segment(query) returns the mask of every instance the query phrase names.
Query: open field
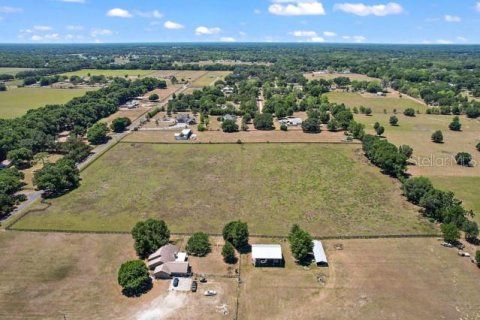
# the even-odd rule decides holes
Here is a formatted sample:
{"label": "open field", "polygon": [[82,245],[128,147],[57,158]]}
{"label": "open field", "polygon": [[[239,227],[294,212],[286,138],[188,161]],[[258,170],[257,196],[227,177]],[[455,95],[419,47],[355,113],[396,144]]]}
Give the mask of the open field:
{"label": "open field", "polygon": [[407,108],[413,108],[420,111],[421,113],[425,113],[427,109],[427,106],[405,96],[401,98],[395,93],[390,93],[385,97],[380,97],[368,93],[364,94],[349,92],[334,91],[326,94],[330,102],[339,103],[343,103],[350,108],[363,106],[372,108],[373,113],[383,113],[386,109],[388,113],[392,113],[395,108],[398,113],[403,113],[403,110]]}
{"label": "open field", "polygon": [[230,71],[209,71],[204,75],[192,82],[192,86],[195,87],[203,88],[205,86],[213,85],[214,82],[218,80],[223,80],[227,75],[231,73]]}
{"label": "open field", "polygon": [[[269,62],[249,62],[237,60],[202,60],[204,61],[192,62],[188,62],[188,64],[195,65],[198,65],[202,66],[215,64],[228,65],[263,65],[267,66],[272,64]],[[174,64],[181,66],[182,65],[187,64],[179,61],[175,61]]]}
{"label": "open field", "polygon": [[137,76],[143,77],[148,76],[154,73],[154,70],[128,70],[124,69],[114,70],[89,69],[83,69],[78,71],[68,72],[61,75],[69,76],[76,75],[82,77],[87,77],[89,73],[91,76],[98,75],[103,75],[107,77],[111,76],[112,77],[124,77],[128,74],[128,77],[139,77]]}
{"label": "open field", "polygon": [[0,118],[12,118],[20,116],[26,113],[28,110],[38,108],[50,104],[62,104],[71,100],[72,98],[82,96],[88,91],[95,90],[93,89],[63,89],[41,88],[10,88],[5,92],[0,92]]}
{"label": "open field", "polygon": [[[480,176],[480,154],[475,147],[480,140],[478,133],[480,132],[480,121],[476,119],[469,119],[464,116],[459,117],[462,124],[462,132],[451,131],[448,127],[454,116],[450,115],[433,115],[421,114],[414,117],[407,117],[402,114],[397,114],[399,121],[399,125],[394,127],[389,124],[389,119],[392,114],[374,114],[373,116],[355,115],[356,120],[362,123],[366,124],[368,133],[374,134],[373,125],[377,121],[386,128],[384,135],[391,142],[397,145],[408,144],[414,149],[413,159],[411,160],[417,165],[409,167],[409,172],[414,175],[435,176]],[[475,165],[472,167],[464,167],[457,165],[454,158],[457,153],[464,151],[472,155]],[[431,142],[431,134],[436,130],[442,130],[444,138],[444,144],[438,144]]]}
{"label": "open field", "polygon": [[[242,256],[242,280],[239,304],[239,319],[391,319],[476,319],[480,317],[480,292],[477,288],[480,284],[479,270],[466,258],[459,257],[455,249],[448,249],[440,246],[439,241],[432,239],[382,239],[380,240],[360,240],[324,241],[330,267],[306,270],[293,264],[287,245],[283,245],[286,264],[285,269],[257,268],[250,266],[250,256]],[[326,278],[325,284],[321,284],[316,279],[319,274]],[[343,250],[339,251],[333,248],[336,243],[343,244]],[[267,239],[260,243],[268,243]]]}
{"label": "open field", "polygon": [[463,201],[464,206],[469,210],[473,210],[476,214],[475,214],[474,218],[480,225],[480,199],[479,195],[480,177],[478,176],[459,176],[455,177],[447,176],[430,176],[429,178],[431,179],[434,186],[442,190],[450,191],[454,192],[457,198]]}
{"label": "open field", "polygon": [[31,70],[30,68],[23,68],[5,67],[0,67],[0,74],[7,74],[15,76],[18,72],[24,71]]}
{"label": "open field", "polygon": [[367,76],[368,75],[350,73],[344,74],[346,73],[326,73],[310,72],[303,75],[309,80],[318,80],[320,79],[331,80],[335,78],[342,77],[347,77],[351,80],[364,81],[373,81],[375,80],[380,81],[380,79]]}
{"label": "open field", "polygon": [[221,232],[223,224],[227,221],[240,218],[248,222],[252,234],[285,235],[293,223],[299,223],[315,235],[330,236],[339,235],[408,234],[435,233],[432,225],[419,218],[417,210],[400,196],[400,188],[396,181],[379,173],[377,168],[367,164],[356,145],[267,144],[241,145],[178,145],[121,143],[105,154],[82,173],[82,186],[66,195],[51,201],[52,205],[45,212],[28,214],[16,224],[14,228],[129,231],[137,221],[150,217],[165,219],[173,232],[192,232],[198,230],[213,233]]}

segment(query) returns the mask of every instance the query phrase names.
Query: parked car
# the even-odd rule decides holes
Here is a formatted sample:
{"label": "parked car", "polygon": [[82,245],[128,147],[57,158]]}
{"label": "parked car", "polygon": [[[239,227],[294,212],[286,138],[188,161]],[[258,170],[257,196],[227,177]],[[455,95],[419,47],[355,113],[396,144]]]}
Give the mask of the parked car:
{"label": "parked car", "polygon": [[173,287],[177,287],[179,283],[179,279],[178,278],[174,278],[173,281]]}
{"label": "parked car", "polygon": [[465,245],[461,243],[458,243],[456,247],[460,250],[463,250],[465,247]]}
{"label": "parked car", "polygon": [[218,293],[216,291],[212,290],[206,290],[204,293],[205,296],[214,296]]}
{"label": "parked car", "polygon": [[196,292],[197,290],[198,284],[197,286],[197,281],[193,281],[191,286],[191,290],[192,292]]}
{"label": "parked car", "polygon": [[451,243],[447,242],[442,242],[441,245],[445,247],[452,248],[453,246]]}
{"label": "parked car", "polygon": [[466,257],[470,257],[470,254],[467,252],[459,251],[458,254],[459,256]]}

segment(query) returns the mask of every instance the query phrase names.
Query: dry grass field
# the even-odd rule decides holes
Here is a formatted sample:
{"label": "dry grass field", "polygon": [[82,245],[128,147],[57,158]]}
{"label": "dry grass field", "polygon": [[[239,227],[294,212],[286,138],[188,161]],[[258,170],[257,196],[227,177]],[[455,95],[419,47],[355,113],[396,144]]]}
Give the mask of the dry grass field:
{"label": "dry grass field", "polygon": [[308,79],[309,80],[318,80],[320,79],[331,80],[338,77],[347,77],[351,80],[364,81],[376,81],[374,80],[380,81],[380,79],[367,76],[367,75],[351,73],[326,73],[310,72],[304,74],[304,77]]}
{"label": "dry grass field", "polygon": [[28,110],[42,107],[48,104],[62,104],[71,100],[72,98],[84,95],[88,91],[94,90],[93,88],[83,89],[63,89],[41,88],[10,88],[5,92],[0,92],[0,118],[12,118],[20,116],[26,113]]}
{"label": "dry grass field", "polygon": [[124,69],[112,70],[90,69],[84,69],[76,71],[69,72],[62,74],[68,77],[75,75],[82,77],[86,77],[90,74],[92,76],[103,75],[107,77],[123,77],[127,76],[129,78],[133,78],[150,76],[156,71],[152,70],[128,70]]}
{"label": "dry grass field", "polygon": [[349,92],[335,91],[326,94],[330,102],[339,103],[343,103],[350,108],[356,107],[358,108],[362,106],[371,108],[374,114],[379,113],[383,114],[385,109],[389,113],[393,113],[394,109],[396,109],[398,113],[403,113],[404,109],[409,108],[413,108],[420,111],[422,113],[426,113],[427,106],[409,98],[404,96],[401,98],[395,93],[390,93],[385,97],[378,96],[367,93],[365,94]]}
{"label": "dry grass field", "polygon": [[29,68],[23,68],[5,67],[0,67],[0,74],[7,74],[15,76],[18,72],[32,70]]}
{"label": "dry grass field", "polygon": [[192,82],[192,86],[198,88],[203,88],[204,86],[208,86],[213,85],[214,82],[218,80],[223,80],[227,75],[231,73],[230,71],[210,71],[203,75],[194,81]]}
{"label": "dry grass field", "polygon": [[227,221],[240,218],[248,222],[252,234],[285,235],[293,223],[299,223],[316,235],[418,234],[435,232],[434,226],[419,218],[417,208],[409,204],[401,197],[398,182],[379,173],[378,169],[368,164],[360,153],[358,145],[282,144],[254,144],[184,145],[120,143],[82,172],[82,184],[78,189],[51,201],[52,205],[45,212],[29,214],[15,224],[15,228],[86,230],[130,230],[137,221],[148,217],[163,218],[174,232],[193,232],[199,230],[212,233],[221,232],[223,224]]}
{"label": "dry grass field", "polygon": [[[466,258],[459,257],[455,249],[448,249],[440,246],[440,241],[432,239],[380,239],[376,240],[360,240],[324,241],[330,266],[326,268],[311,267],[308,271],[294,264],[290,256],[288,245],[283,245],[283,252],[286,262],[286,267],[277,269],[267,268],[255,268],[250,265],[250,256],[243,256],[241,272],[242,280],[239,303],[239,319],[376,319],[478,319],[480,315],[480,292],[477,288],[480,284],[479,270]],[[334,244],[343,244],[343,250],[339,251],[334,248]],[[316,280],[320,275],[326,280],[324,284]],[[260,243],[268,243],[267,239]]]}

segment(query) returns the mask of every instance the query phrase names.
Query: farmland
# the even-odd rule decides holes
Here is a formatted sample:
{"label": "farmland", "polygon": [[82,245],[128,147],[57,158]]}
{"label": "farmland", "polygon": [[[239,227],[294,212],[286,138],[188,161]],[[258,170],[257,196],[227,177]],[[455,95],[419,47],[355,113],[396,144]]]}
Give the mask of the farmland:
{"label": "farmland", "polygon": [[380,81],[380,79],[367,76],[367,75],[351,73],[326,73],[310,72],[303,75],[309,80],[318,80],[320,79],[331,80],[338,77],[346,77],[353,81],[353,80],[360,81]]}
{"label": "farmland", "polygon": [[18,72],[30,70],[32,69],[26,68],[18,68],[4,67],[0,67],[0,74],[7,74],[15,76]]}
{"label": "farmland", "polygon": [[125,77],[126,75],[129,77],[136,77],[140,76],[141,77],[149,76],[155,72],[154,70],[126,70],[122,69],[116,70],[111,70],[89,69],[82,69],[82,70],[65,73],[63,75],[70,77],[70,76],[75,75],[82,77],[86,77],[90,74],[92,76],[103,75],[107,77]]}
{"label": "farmland", "polygon": [[12,118],[20,116],[24,114],[29,110],[38,108],[50,104],[63,104],[75,97],[82,96],[86,92],[94,89],[63,89],[41,88],[10,88],[5,92],[0,92],[0,118]]}
{"label": "farmland", "polygon": [[43,212],[29,214],[17,223],[13,228],[128,231],[139,220],[149,217],[161,218],[168,222],[174,232],[191,232],[198,230],[214,233],[220,232],[222,224],[227,220],[240,218],[248,222],[253,234],[285,235],[293,223],[300,223],[315,235],[356,235],[408,233],[413,234],[434,232],[433,226],[418,218],[417,209],[409,204],[401,197],[398,183],[379,173],[377,169],[366,164],[356,145],[311,145],[307,144],[257,145],[161,145],[121,143],[108,152],[83,172],[81,187],[60,198],[52,200],[52,205]]}
{"label": "farmland", "polygon": [[[455,250],[441,247],[436,239],[383,239],[379,240],[337,240],[323,241],[331,267],[304,269],[294,264],[287,244],[282,245],[286,264],[285,268],[252,268],[249,254],[242,256],[238,319],[291,319],[295,317],[309,318],[314,313],[321,319],[451,319],[475,319],[479,317],[479,279],[476,275],[476,268],[467,259],[458,257]],[[220,294],[208,301],[201,293],[176,294],[167,292],[169,281],[156,281],[152,290],[139,298],[128,298],[122,295],[116,281],[116,272],[122,261],[135,258],[132,238],[128,235],[96,235],[10,232],[0,234],[1,273],[0,302],[0,318],[17,319],[61,319],[64,315],[69,319],[141,319],[145,313],[169,315],[174,310],[174,319],[192,319],[193,315],[199,318],[218,319],[227,318],[216,311],[217,306],[227,304],[230,317],[235,313],[237,280],[212,276],[204,287],[216,289]],[[191,257],[193,266],[198,272],[210,271],[218,275],[226,274],[215,244],[214,251],[205,258]],[[277,242],[271,239],[253,239],[252,243]],[[334,245],[343,245],[343,250],[335,250]],[[322,275],[324,282],[316,281]],[[184,242],[177,242],[182,248]]]}
{"label": "farmland", "polygon": [[400,112],[407,108],[412,108],[421,112],[425,113],[427,106],[405,96],[401,98],[396,94],[392,93],[388,94],[387,97],[378,97],[368,93],[364,94],[338,91],[334,91],[326,94],[330,102],[337,103],[343,103],[350,107],[370,107],[374,113],[384,113],[385,109],[388,113],[392,113],[395,109]]}

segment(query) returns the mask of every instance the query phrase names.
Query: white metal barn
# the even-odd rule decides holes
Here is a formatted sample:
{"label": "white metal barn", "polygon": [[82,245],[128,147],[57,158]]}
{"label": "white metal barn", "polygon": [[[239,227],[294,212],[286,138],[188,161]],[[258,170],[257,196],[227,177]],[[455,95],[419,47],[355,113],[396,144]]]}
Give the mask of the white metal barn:
{"label": "white metal barn", "polygon": [[283,258],[281,246],[278,244],[252,244],[252,262],[256,267],[263,266],[283,266]]}
{"label": "white metal barn", "polygon": [[318,266],[328,266],[328,261],[322,244],[321,241],[317,240],[313,240],[313,248],[314,258],[317,265]]}

